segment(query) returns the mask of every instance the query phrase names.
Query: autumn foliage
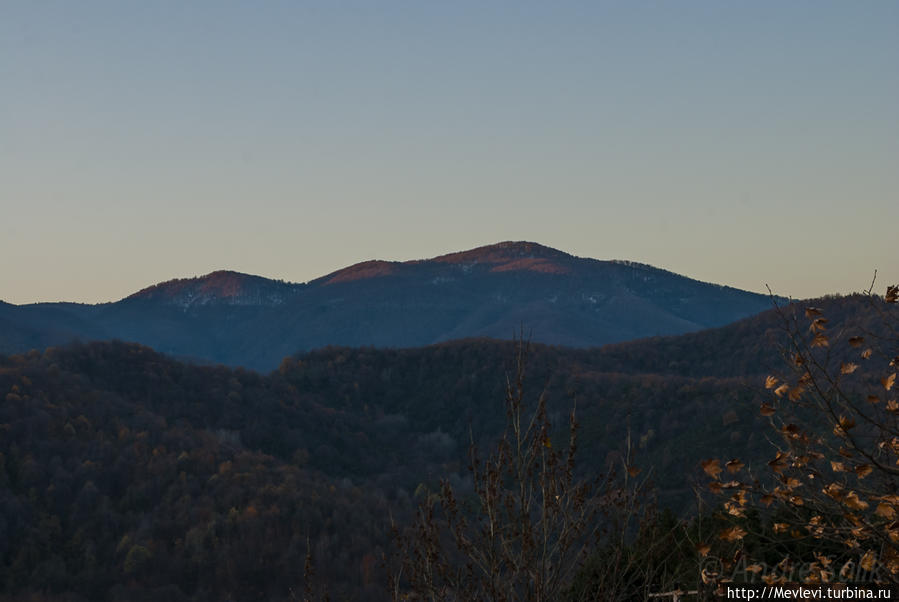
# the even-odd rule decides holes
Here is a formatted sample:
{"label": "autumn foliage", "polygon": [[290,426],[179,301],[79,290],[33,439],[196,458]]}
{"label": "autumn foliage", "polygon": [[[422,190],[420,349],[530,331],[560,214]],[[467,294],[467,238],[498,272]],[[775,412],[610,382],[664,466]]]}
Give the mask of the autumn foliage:
{"label": "autumn foliage", "polygon": [[[700,463],[705,475],[713,480],[706,485],[722,504],[722,510],[733,522],[718,533],[719,540],[733,543],[738,547],[751,535],[743,526],[748,513],[762,509],[769,518],[764,522],[771,539],[792,545],[792,552],[773,562],[753,565],[766,584],[799,580],[810,583],[848,581],[899,583],[899,406],[896,383],[899,366],[899,343],[896,305],[899,289],[890,285],[883,297],[869,295],[869,314],[875,317],[874,327],[834,328],[822,308],[790,306],[780,309],[786,335],[784,371],[766,377],[763,384],[770,394],[758,410],[769,422],[774,449],[766,464],[745,464],[740,460],[711,458]],[[727,570],[707,577],[707,581],[726,582]],[[805,558],[795,554],[799,544],[806,544]],[[798,580],[794,569],[799,562],[806,565]]]}

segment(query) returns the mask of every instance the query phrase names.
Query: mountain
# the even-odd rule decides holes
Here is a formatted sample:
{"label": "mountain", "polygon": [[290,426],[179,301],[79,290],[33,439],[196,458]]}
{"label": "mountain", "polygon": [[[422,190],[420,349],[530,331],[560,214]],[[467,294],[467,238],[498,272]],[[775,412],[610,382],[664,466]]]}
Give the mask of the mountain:
{"label": "mountain", "polygon": [[215,305],[273,306],[283,304],[304,286],[226,270],[213,272],[201,278],[175,279],[146,288],[126,298],[128,300],[144,300],[166,305],[174,305],[187,309],[194,306]]}
{"label": "mountain", "polygon": [[265,370],[274,368],[288,354],[330,345],[396,347],[409,347],[468,337],[511,338],[522,326],[537,342],[577,347],[588,347],[652,336],[679,334],[726,324],[769,308],[772,300],[763,295],[697,281],[643,264],[582,258],[531,242],[506,242],[428,259],[402,262],[366,261],[303,284],[288,283],[221,270],[198,278],[174,280],[152,286],[114,303],[91,305],[58,303],[17,306],[5,305],[0,309],[0,351],[14,352],[66,343],[72,339],[136,341],[175,356]]}

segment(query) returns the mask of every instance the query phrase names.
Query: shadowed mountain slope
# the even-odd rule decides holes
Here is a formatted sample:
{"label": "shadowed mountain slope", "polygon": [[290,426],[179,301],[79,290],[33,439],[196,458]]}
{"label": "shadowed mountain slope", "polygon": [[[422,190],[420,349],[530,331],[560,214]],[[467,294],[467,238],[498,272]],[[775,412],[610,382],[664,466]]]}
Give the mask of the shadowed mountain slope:
{"label": "shadowed mountain slope", "polygon": [[370,261],[357,264],[304,284],[291,284],[223,270],[198,278],[175,280],[149,287],[118,302],[98,305],[48,304],[0,307],[0,317],[8,326],[0,334],[0,351],[12,352],[80,339],[119,339],[142,343],[176,356],[270,370],[286,355],[327,345],[397,347],[419,346],[466,337],[510,338],[522,325],[539,342],[583,348],[651,336],[679,334],[723,325],[771,307],[767,296],[701,282],[643,264],[581,258],[531,242],[507,242],[429,259],[403,262]]}

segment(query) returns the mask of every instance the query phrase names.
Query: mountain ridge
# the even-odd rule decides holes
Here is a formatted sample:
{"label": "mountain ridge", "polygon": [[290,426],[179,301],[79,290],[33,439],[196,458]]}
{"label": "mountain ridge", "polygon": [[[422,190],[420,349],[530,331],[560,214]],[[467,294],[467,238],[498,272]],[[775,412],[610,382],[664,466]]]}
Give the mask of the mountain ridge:
{"label": "mountain ridge", "polygon": [[305,283],[290,283],[222,269],[203,276],[171,280],[147,287],[117,302],[88,306],[63,303],[0,307],[0,322],[10,325],[0,333],[0,352],[19,352],[28,345],[40,348],[73,340],[121,340],[141,343],[175,356],[266,370],[274,368],[286,355],[327,345],[397,347],[412,347],[465,337],[510,338],[524,326],[538,342],[575,347],[590,347],[651,336],[680,334],[726,324],[769,308],[772,301],[764,295],[700,281],[640,263],[582,258],[553,248],[526,241],[508,241],[430,258],[406,261],[373,260],[357,263]]}
{"label": "mountain ridge", "polygon": [[166,300],[175,304],[185,306],[221,301],[237,305],[276,305],[284,302],[286,298],[304,285],[276,280],[230,270],[217,270],[203,276],[169,280],[146,287],[124,298],[123,300]]}
{"label": "mountain ridge", "polygon": [[[576,265],[591,263],[615,265],[627,268],[676,275],[696,282],[734,290],[743,290],[738,288],[697,279],[645,263],[619,259],[602,260],[574,255],[539,243],[527,241],[504,241],[463,251],[447,253],[428,258],[397,261],[374,259],[358,262],[305,282],[298,282],[275,279],[227,269],[219,269],[203,275],[171,279],[147,286],[121,299],[153,298],[164,291],[191,286],[210,292],[218,292],[222,298],[237,297],[237,293],[226,286],[236,287],[238,281],[254,284],[261,281],[293,291],[314,283],[324,283],[329,284],[394,275],[404,268],[433,264],[466,265],[469,269],[479,264],[492,265],[491,271],[530,271],[544,273],[571,273]],[[559,265],[558,260],[568,261],[572,265]]]}

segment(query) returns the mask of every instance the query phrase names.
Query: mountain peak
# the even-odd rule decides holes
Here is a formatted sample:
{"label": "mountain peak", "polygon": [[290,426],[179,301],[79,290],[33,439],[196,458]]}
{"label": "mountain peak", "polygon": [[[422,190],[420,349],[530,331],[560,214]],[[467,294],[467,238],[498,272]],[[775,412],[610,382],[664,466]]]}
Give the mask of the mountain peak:
{"label": "mountain peak", "polygon": [[511,271],[525,271],[560,274],[570,273],[572,269],[571,262],[575,257],[567,253],[537,243],[526,241],[505,241],[498,243],[480,247],[466,251],[458,252],[436,257],[429,261],[453,264],[484,264],[492,266],[490,270],[494,272]]}
{"label": "mountain peak", "polygon": [[355,264],[323,277],[324,284],[329,284],[342,283],[371,278],[391,275],[396,272],[396,263],[380,260],[371,260]]}
{"label": "mountain peak", "polygon": [[525,241],[505,241],[464,251],[447,254],[428,259],[422,259],[399,262],[376,260],[366,261],[352,265],[327,275],[317,280],[325,284],[335,284],[403,274],[408,274],[408,269],[417,266],[434,266],[443,267],[447,264],[467,267],[476,264],[490,272],[523,271],[563,274],[572,272],[570,262],[576,258],[569,254],[537,243]]}
{"label": "mountain peak", "polygon": [[229,270],[219,270],[199,277],[175,279],[160,283],[141,290],[125,298],[131,300],[151,300],[185,308],[195,305],[222,304],[227,305],[280,305],[303,285],[283,282]]}
{"label": "mountain peak", "polygon": [[449,263],[465,263],[469,262],[490,263],[502,263],[524,259],[547,259],[558,260],[574,258],[570,254],[534,242],[524,241],[506,241],[484,246],[465,251],[457,252],[435,257],[433,261]]}

